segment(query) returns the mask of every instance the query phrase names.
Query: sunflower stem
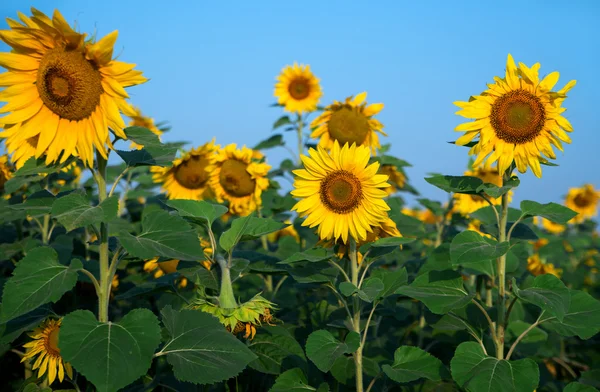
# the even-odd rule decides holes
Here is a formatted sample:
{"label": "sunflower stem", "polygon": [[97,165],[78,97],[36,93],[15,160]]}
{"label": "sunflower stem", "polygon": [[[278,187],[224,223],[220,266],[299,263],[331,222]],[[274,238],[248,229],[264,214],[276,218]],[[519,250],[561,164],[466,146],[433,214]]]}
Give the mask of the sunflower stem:
{"label": "sunflower stem", "polygon": [[219,296],[219,303],[220,307],[225,308],[236,308],[238,305],[236,301],[232,286],[231,276],[230,269],[226,260],[221,256],[217,254],[216,260],[221,270],[221,284]]}
{"label": "sunflower stem", "polygon": [[[506,310],[506,253],[497,259],[498,291],[498,295],[497,310],[498,318],[496,334],[497,340],[496,349],[497,359],[504,359],[505,322]],[[501,212],[499,222],[499,229],[498,242],[502,243],[507,240],[506,231],[508,211],[508,193],[502,194],[501,205]],[[508,172],[503,174],[503,185],[504,187],[511,176]]]}
{"label": "sunflower stem", "polygon": [[[349,255],[351,267],[351,276],[352,282],[357,288],[359,283],[359,269],[357,255],[357,245],[354,238],[350,238],[350,244]],[[363,344],[361,341],[361,344],[353,355],[355,364],[356,392],[363,392],[362,352],[363,348]],[[361,312],[360,305],[360,301],[357,295],[353,295],[353,305],[354,315],[352,319],[354,331],[360,335],[360,318]]]}
{"label": "sunflower stem", "polygon": [[[102,221],[100,228],[100,234],[99,239],[100,243],[99,248],[100,280],[99,284],[100,288],[98,295],[99,301],[98,320],[101,322],[108,322],[108,312],[111,283],[109,279],[109,258],[108,235],[108,225]],[[106,177],[106,170],[107,160],[97,152],[97,170],[94,176],[98,186],[98,191],[99,203],[101,203],[107,198]]]}

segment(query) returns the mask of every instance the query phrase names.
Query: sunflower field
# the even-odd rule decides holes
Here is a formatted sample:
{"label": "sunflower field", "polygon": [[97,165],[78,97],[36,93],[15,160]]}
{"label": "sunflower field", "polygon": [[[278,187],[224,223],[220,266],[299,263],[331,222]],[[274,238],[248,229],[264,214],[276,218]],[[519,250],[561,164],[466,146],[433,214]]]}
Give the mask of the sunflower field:
{"label": "sunflower field", "polygon": [[[273,132],[252,147],[220,144],[218,136],[198,145],[161,142],[163,133],[173,131],[132,105],[128,89],[149,81],[135,65],[115,59],[116,31],[103,37],[80,32],[57,11],[49,16],[34,8],[10,18],[0,38],[11,49],[0,53],[0,283],[0,391],[176,391],[343,392],[347,391],[592,392],[600,389],[600,244],[596,220],[600,191],[588,184],[570,190],[562,203],[511,202],[519,190],[521,173],[531,172],[543,182],[543,174],[556,165],[556,151],[569,152],[573,127],[565,115],[568,94],[577,82],[559,82],[559,72],[541,73],[539,62],[529,66],[507,55],[504,74],[480,81],[485,88],[457,101],[455,149],[464,150],[465,173],[432,174],[425,181],[449,194],[442,202],[421,197],[409,181],[409,163],[393,155],[378,115],[385,107],[364,92],[323,103],[321,82],[307,64],[290,63],[274,78]],[[277,146],[287,149],[291,156],[277,167],[269,163],[268,152]],[[285,131],[297,136],[297,143],[285,145]],[[409,208],[407,194],[419,203]]]}

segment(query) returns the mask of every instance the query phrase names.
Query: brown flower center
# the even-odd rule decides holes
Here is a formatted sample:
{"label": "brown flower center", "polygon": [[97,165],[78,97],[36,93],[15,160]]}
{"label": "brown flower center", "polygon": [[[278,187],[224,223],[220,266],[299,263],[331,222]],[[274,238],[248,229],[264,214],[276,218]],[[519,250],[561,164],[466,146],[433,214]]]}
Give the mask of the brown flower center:
{"label": "brown flower center", "polygon": [[227,194],[236,197],[242,197],[250,195],[255,191],[256,182],[247,171],[247,164],[241,161],[234,159],[229,159],[222,164],[219,180],[221,185]]}
{"label": "brown flower center", "polygon": [[523,144],[533,140],[536,136],[542,132],[545,124],[545,109],[540,99],[531,93],[522,89],[518,89],[505,94],[497,99],[493,105],[491,110],[490,121],[497,137],[506,142],[517,144]]}
{"label": "brown flower center", "polygon": [[68,51],[63,48],[56,48],[47,52],[41,60],[39,66],[36,85],[41,99],[50,110],[62,118],[74,121],[85,119],[92,114],[100,102],[100,97],[103,92],[101,75],[97,68],[89,61],[85,59],[84,54],[79,51]]}
{"label": "brown flower center", "polygon": [[578,207],[583,208],[588,206],[592,203],[590,195],[587,194],[587,192],[585,192],[576,195],[573,200],[574,204]]}
{"label": "brown flower center", "polygon": [[7,181],[6,177],[1,168],[0,171],[0,193],[4,191],[4,186]]}
{"label": "brown flower center", "polygon": [[358,207],[363,197],[361,184],[359,179],[353,174],[345,170],[338,170],[328,175],[320,184],[320,198],[323,204],[331,211],[341,214],[349,213]]}
{"label": "brown flower center", "polygon": [[58,326],[54,326],[52,330],[46,339],[45,344],[46,342],[45,347],[48,354],[52,356],[56,356],[60,355],[60,350],[58,346],[58,340],[59,328]]}
{"label": "brown flower center", "polygon": [[180,260],[175,259],[157,263],[158,267],[166,274],[170,274],[176,272],[179,261]]}
{"label": "brown flower center", "polygon": [[288,87],[288,91],[291,96],[296,100],[300,100],[304,99],[308,97],[310,93],[310,84],[308,79],[300,77],[291,81]]}
{"label": "brown flower center", "polygon": [[370,131],[370,128],[368,118],[361,113],[347,106],[344,106],[333,112],[329,121],[328,124],[329,133],[331,137],[339,142],[342,147],[345,143],[361,145],[365,140]]}
{"label": "brown flower center", "polygon": [[175,169],[174,178],[180,185],[188,189],[198,189],[204,187],[209,177],[209,173],[205,170],[209,163],[208,157],[192,156],[191,158],[182,163]]}

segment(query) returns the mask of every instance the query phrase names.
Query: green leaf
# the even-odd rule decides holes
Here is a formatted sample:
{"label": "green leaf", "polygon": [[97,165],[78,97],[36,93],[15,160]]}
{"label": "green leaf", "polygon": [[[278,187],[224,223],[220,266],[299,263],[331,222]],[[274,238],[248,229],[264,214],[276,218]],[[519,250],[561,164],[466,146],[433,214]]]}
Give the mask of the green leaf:
{"label": "green leaf", "polygon": [[374,271],[371,275],[372,278],[379,278],[383,283],[383,290],[379,294],[379,298],[385,298],[392,295],[396,294],[396,290],[403,286],[408,285],[408,274],[406,268],[402,267],[393,271],[383,270],[379,269]]}
{"label": "green leaf", "polygon": [[468,176],[451,176],[437,175],[424,179],[429,183],[447,192],[454,193],[477,194],[479,187],[483,184],[482,180],[476,177]]}
{"label": "green leaf", "polygon": [[11,277],[4,286],[2,306],[0,314],[0,322],[5,322],[25,314],[48,302],[56,302],[68,291],[74,287],[77,281],[77,270],[83,267],[82,263],[77,259],[73,259],[70,266],[59,264],[57,252],[48,247],[39,247],[29,251],[26,257],[19,261]]}
{"label": "green leaf", "polygon": [[267,139],[260,142],[255,146],[252,148],[255,150],[264,150],[280,146],[284,146],[285,144],[283,140],[283,136],[280,134],[275,134]]}
{"label": "green leaf", "polygon": [[299,283],[333,283],[336,279],[339,272],[337,268],[332,266],[326,262],[295,262],[287,270],[290,275]]}
{"label": "green leaf", "polygon": [[499,243],[493,239],[487,238],[472,230],[467,230],[460,233],[453,238],[450,247],[450,255],[453,266],[461,266],[485,273],[490,276],[495,276],[495,263],[491,263],[491,261],[502,255],[507,253],[509,249],[509,242]]}
{"label": "green leaf", "polygon": [[358,291],[358,289],[353,283],[349,282],[341,282],[339,285],[339,289],[342,294],[347,297],[351,296],[352,295]]}
{"label": "green leaf", "polygon": [[42,306],[28,313],[13,319],[5,323],[0,324],[0,346],[11,343],[12,341],[16,339],[23,333],[27,331],[32,330],[40,324],[45,319],[46,319],[51,310],[48,306]]}
{"label": "green leaf", "polygon": [[521,202],[520,206],[523,216],[541,216],[553,222],[561,224],[566,224],[571,219],[577,216],[577,212],[559,204],[553,203],[542,204],[532,201],[525,200]]}
{"label": "green leaf", "polygon": [[117,217],[118,207],[118,198],[114,196],[107,198],[100,204],[96,206],[91,206],[90,201],[83,193],[75,192],[59,198],[52,204],[52,214],[69,232],[77,228],[109,221]]}
{"label": "green leaf", "polygon": [[505,182],[503,186],[500,187],[494,184],[490,183],[485,183],[480,186],[477,190],[478,192],[482,192],[489,196],[493,198],[498,198],[512,189],[518,187],[520,184],[520,180],[516,176],[511,178]]}
{"label": "green leaf", "polygon": [[265,235],[282,229],[290,225],[267,218],[259,218],[251,216],[246,217],[237,219],[232,222],[231,228],[222,234],[219,240],[219,244],[226,252],[230,252],[233,247],[240,241],[246,241],[256,239],[263,235]]}
{"label": "green leaf", "polygon": [[331,250],[319,247],[295,253],[291,256],[277,264],[291,264],[299,262],[314,262],[327,261],[333,257],[333,253]]}
{"label": "green leaf", "polygon": [[539,367],[532,359],[525,359],[514,361],[499,360],[486,355],[480,345],[474,342],[465,342],[459,345],[451,362],[451,370],[453,378],[458,384],[469,392],[533,392],[539,384]]}
{"label": "green leaf", "polygon": [[117,236],[128,253],[136,257],[143,259],[149,259],[158,256],[183,260],[202,260],[205,258],[196,231],[182,218],[176,215],[170,215],[167,211],[157,210],[143,215],[142,222],[142,226],[143,230],[141,234],[134,236],[126,232],[119,232]]}
{"label": "green leaf", "polygon": [[47,190],[43,190],[34,193],[28,197],[23,203],[19,204],[10,205],[9,208],[13,210],[21,211],[25,211],[27,215],[37,217],[49,214],[51,210],[55,197],[52,193]]}
{"label": "green leaf", "polygon": [[292,122],[289,117],[290,116],[284,115],[283,114],[273,125],[273,130],[285,125],[292,124]]}
{"label": "green leaf", "polygon": [[425,378],[430,380],[437,381],[441,380],[444,367],[441,361],[418,347],[402,346],[397,349],[394,354],[394,361],[392,365],[383,365],[382,369],[389,378],[399,383],[407,383],[421,378]]}
{"label": "green leaf", "polygon": [[210,226],[217,219],[224,215],[228,210],[227,206],[209,203],[205,201],[201,201],[180,199],[176,199],[167,201],[167,205],[177,210],[180,216],[204,219]]}
{"label": "green leaf", "polygon": [[291,334],[284,328],[280,326],[270,327],[272,326],[261,327],[260,333],[255,336],[248,346],[250,349],[258,358],[249,364],[250,367],[262,373],[271,374],[280,374],[285,367],[284,362],[295,359],[306,362],[306,358],[303,350],[301,346]]}
{"label": "green leaf", "polygon": [[56,163],[47,165],[45,161],[45,157],[41,157],[36,159],[35,157],[31,157],[24,163],[22,167],[12,174],[13,177],[36,176],[43,174],[55,173],[74,162],[77,158],[73,157],[69,158],[65,162],[61,163]]}
{"label": "green leaf", "polygon": [[404,244],[407,244],[415,241],[415,239],[413,238],[399,237],[385,237],[387,238],[382,238],[370,244],[371,247],[398,247]]}
{"label": "green leaf", "polygon": [[396,292],[419,300],[424,303],[431,312],[438,314],[444,314],[452,310],[461,308],[467,305],[475,295],[469,294],[464,288],[462,277],[459,273],[452,271],[430,271],[428,273],[418,276],[411,285],[399,288]]}
{"label": "green leaf", "polygon": [[212,384],[226,380],[239,374],[249,363],[257,358],[245,345],[228,332],[216,318],[207,313],[191,310],[174,311],[171,306],[166,306],[161,312],[163,323],[167,329],[169,338],[167,342],[157,355],[166,355],[168,362],[172,365],[175,376],[178,380],[201,384]]}
{"label": "green leaf", "polygon": [[303,371],[299,368],[294,368],[287,371],[283,373],[276,379],[275,383],[269,392],[297,392],[318,391],[309,385],[306,377]]}
{"label": "green leaf", "polygon": [[145,146],[139,150],[125,151],[117,150],[115,151],[129,167],[146,166],[170,166],[175,157],[178,147],[173,145],[166,145],[161,143],[157,135],[156,135],[146,128],[134,126],[123,129],[128,139],[136,143]]}
{"label": "green leaf", "polygon": [[549,274],[540,275],[535,278],[531,287],[523,290],[519,289],[514,277],[512,283],[513,291],[517,297],[525,301],[532,303],[556,318],[561,322],[569,308],[571,300],[569,290],[560,279],[553,275]]}
{"label": "green leaf", "polygon": [[63,359],[72,365],[102,392],[116,391],[128,385],[146,373],[150,367],[153,355],[160,342],[160,327],[156,316],[150,311],[146,309],[135,309],[127,314],[118,322],[100,323],[91,312],[86,310],[77,310],[64,317],[59,334],[59,346]]}
{"label": "green leaf", "polygon": [[577,336],[585,340],[590,338],[600,331],[600,302],[587,293],[579,290],[570,290],[570,303],[568,309],[563,318],[562,322],[556,320],[552,320],[544,323],[543,327],[551,330],[563,336]]}
{"label": "green leaf", "polygon": [[[480,221],[484,224],[493,225],[497,225],[497,221],[494,209],[500,214],[501,212],[501,206],[497,205],[492,207],[488,205],[488,206],[481,208],[470,214],[470,217]],[[522,215],[520,210],[514,208],[508,207],[508,222],[513,222],[519,219]]]}
{"label": "green leaf", "polygon": [[[525,331],[532,325],[521,320],[517,320],[510,323],[506,331],[507,335],[506,342],[514,342],[518,336],[525,332]],[[543,330],[537,327],[535,327],[528,332],[520,342],[520,344],[529,344],[533,343],[540,344],[546,341],[549,335]]]}
{"label": "green leaf", "polygon": [[360,337],[357,332],[351,332],[347,335],[345,344],[339,341],[327,330],[319,330],[310,334],[306,343],[306,353],[309,359],[323,372],[328,372],[331,368],[336,360],[345,354],[350,354],[358,349]]}
{"label": "green leaf", "polygon": [[587,385],[577,382],[570,382],[563,390],[563,392],[598,392],[598,389],[594,388],[593,386]]}
{"label": "green leaf", "polygon": [[358,297],[364,301],[370,303],[379,296],[385,287],[381,279],[373,277],[370,277],[364,281],[360,290],[353,284],[349,282],[344,282],[340,283],[339,287],[340,291],[344,296],[348,297],[357,292]]}

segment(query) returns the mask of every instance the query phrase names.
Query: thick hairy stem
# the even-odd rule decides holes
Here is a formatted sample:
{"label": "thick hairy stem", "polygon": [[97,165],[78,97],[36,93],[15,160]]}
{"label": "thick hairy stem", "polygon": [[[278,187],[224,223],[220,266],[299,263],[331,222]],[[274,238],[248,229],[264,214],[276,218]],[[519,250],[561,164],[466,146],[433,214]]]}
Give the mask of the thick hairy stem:
{"label": "thick hairy stem", "polygon": [[222,257],[219,254],[216,258],[218,264],[221,270],[221,284],[219,298],[219,303],[221,307],[226,308],[236,308],[238,305],[236,301],[232,286],[231,276],[230,272],[230,268],[226,260]]}
{"label": "thick hairy stem", "polygon": [[[109,258],[108,235],[108,225],[105,223],[101,223],[99,241],[100,241],[99,250],[100,278],[99,306],[98,319],[101,322],[108,322],[108,313],[109,299],[111,287],[111,281],[109,281]],[[106,169],[107,161],[97,152],[97,170],[94,177],[98,186],[98,190],[99,202],[101,203],[107,198],[106,179]]]}
{"label": "thick hairy stem", "polygon": [[[496,336],[497,334],[497,345],[496,349],[497,359],[504,359],[505,322],[506,308],[506,253],[497,259],[498,293],[497,310],[498,318]],[[506,233],[508,210],[508,192],[501,196],[501,211],[499,223],[499,229],[498,242],[502,243],[507,240]],[[503,176],[503,185],[505,185],[510,175],[505,173]]]}
{"label": "thick hairy stem", "polygon": [[[359,283],[359,268],[357,258],[357,248],[356,241],[352,238],[350,238],[350,248],[349,255],[351,267],[351,276],[352,282],[357,288]],[[363,392],[363,382],[362,359],[363,344],[362,343],[353,355],[355,364],[356,386],[356,392]],[[353,300],[353,309],[354,313],[353,320],[353,330],[360,335],[360,301],[358,296],[354,295]]]}

